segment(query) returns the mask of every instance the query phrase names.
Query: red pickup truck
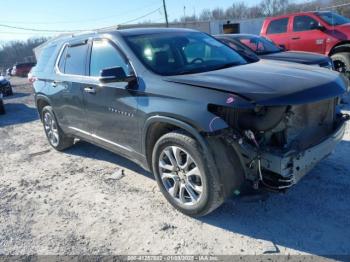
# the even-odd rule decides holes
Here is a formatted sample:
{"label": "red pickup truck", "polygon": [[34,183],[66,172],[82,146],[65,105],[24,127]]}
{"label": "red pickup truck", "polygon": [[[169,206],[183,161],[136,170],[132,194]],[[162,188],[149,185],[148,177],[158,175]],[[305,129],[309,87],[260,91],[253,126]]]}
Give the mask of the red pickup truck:
{"label": "red pickup truck", "polygon": [[291,50],[314,52],[327,55],[331,57],[334,63],[335,68],[337,71],[349,74],[350,70],[350,19],[329,11],[316,11],[312,12],[305,12],[274,17],[267,18],[264,22],[261,32],[261,35],[268,38],[286,49]]}

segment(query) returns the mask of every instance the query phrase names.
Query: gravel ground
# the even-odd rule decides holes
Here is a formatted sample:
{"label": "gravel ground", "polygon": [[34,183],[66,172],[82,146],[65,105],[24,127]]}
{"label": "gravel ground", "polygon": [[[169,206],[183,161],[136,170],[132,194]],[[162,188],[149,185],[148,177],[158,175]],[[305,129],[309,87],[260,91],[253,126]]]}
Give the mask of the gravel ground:
{"label": "gravel ground", "polygon": [[[274,194],[252,197],[241,197],[228,200],[225,204],[213,213],[201,219],[189,218],[176,211],[168,204],[159,191],[153,177],[131,162],[121,157],[82,141],[64,153],[56,152],[48,144],[34,106],[31,86],[26,83],[26,79],[12,78],[15,95],[5,99],[6,115],[0,117],[0,254],[9,254],[13,255],[32,254],[48,255],[53,254],[143,254],[217,254],[314,254],[322,256],[338,254],[350,254],[350,165],[349,161],[350,145],[350,127],[333,155],[323,161],[296,186],[284,194]],[[115,175],[122,169],[126,170],[124,176]]]}

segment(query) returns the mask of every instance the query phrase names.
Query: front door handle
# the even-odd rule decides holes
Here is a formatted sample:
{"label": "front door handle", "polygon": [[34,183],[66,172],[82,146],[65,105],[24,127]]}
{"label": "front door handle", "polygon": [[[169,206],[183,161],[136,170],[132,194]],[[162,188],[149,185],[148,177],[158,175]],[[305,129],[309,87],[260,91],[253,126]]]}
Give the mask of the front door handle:
{"label": "front door handle", "polygon": [[51,83],[52,87],[57,87],[57,84],[60,82],[58,81],[54,81]]}
{"label": "front door handle", "polygon": [[299,37],[293,37],[290,39],[295,40],[299,40],[301,38]]}
{"label": "front door handle", "polygon": [[95,88],[91,87],[85,87],[84,90],[84,92],[92,94],[95,94],[96,92]]}

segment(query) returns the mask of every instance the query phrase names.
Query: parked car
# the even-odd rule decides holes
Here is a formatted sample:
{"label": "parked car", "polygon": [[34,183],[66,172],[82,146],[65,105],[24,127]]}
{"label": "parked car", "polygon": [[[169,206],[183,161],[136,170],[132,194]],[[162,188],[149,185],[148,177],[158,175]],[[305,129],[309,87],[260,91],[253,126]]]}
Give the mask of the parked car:
{"label": "parked car", "polygon": [[82,139],[127,157],[153,173],[164,196],[176,208],[189,216],[201,216],[209,213],[222,204],[225,199],[235,193],[239,193],[242,187],[248,184],[255,188],[265,188],[280,191],[291,187],[332,151],[345,132],[345,122],[350,117],[341,113],[338,107],[338,99],[346,90],[345,79],[337,72],[299,64],[271,61],[249,62],[232,49],[209,35],[193,30],[164,28],[160,29],[129,29],[59,38],[46,44],[33,73],[36,104],[49,144],[57,150],[64,150],[74,144],[74,138]]}
{"label": "parked car", "polygon": [[13,67],[12,71],[12,75],[22,77],[27,77],[28,74],[33,66],[35,66],[36,63],[18,63]]}
{"label": "parked car", "polygon": [[5,109],[3,99],[3,95],[0,91],[0,115],[5,114]]}
{"label": "parked car", "polygon": [[6,71],[6,75],[11,76],[12,74],[12,69],[14,68],[10,67],[12,68],[7,68]]}
{"label": "parked car", "polygon": [[289,50],[304,51],[313,52],[323,54],[331,57],[334,62],[335,69],[340,72],[346,73],[350,73],[350,48],[349,44],[350,38],[350,19],[329,11],[318,11],[314,12],[305,12],[268,18],[264,21],[261,32],[262,36],[267,37],[279,45],[283,46]]}
{"label": "parked car", "polygon": [[254,35],[246,34],[225,34],[223,35],[216,35],[215,37],[237,51],[243,53],[247,55],[251,55],[252,52],[260,58],[265,59],[292,62],[323,67],[329,69],[334,69],[332,60],[327,56],[313,53],[309,52],[293,51],[288,51],[278,46],[272,42],[263,37]]}
{"label": "parked car", "polygon": [[4,96],[8,96],[13,95],[13,91],[10,81],[5,78],[6,77],[0,76],[0,94],[1,92]]}

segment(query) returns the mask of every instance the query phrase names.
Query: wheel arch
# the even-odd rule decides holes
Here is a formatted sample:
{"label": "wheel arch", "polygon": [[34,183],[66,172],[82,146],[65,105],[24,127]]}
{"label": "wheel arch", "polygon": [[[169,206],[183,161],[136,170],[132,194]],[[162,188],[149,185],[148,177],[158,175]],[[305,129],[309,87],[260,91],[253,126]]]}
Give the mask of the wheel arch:
{"label": "wheel arch", "polygon": [[[184,131],[197,140],[207,159],[208,163],[213,163],[213,165],[207,165],[211,173],[219,176],[220,185],[223,196],[228,196],[233,192],[231,188],[235,188],[238,184],[238,179],[242,179],[244,175],[237,177],[232,176],[230,172],[232,169],[231,161],[229,156],[232,156],[232,151],[234,154],[240,154],[237,150],[224,143],[224,142],[216,133],[206,138],[194,127],[180,120],[164,116],[152,116],[146,122],[143,130],[143,152],[150,170],[152,172],[152,155],[154,146],[160,137],[166,133],[169,132],[180,129]],[[243,165],[238,155],[237,156],[237,160],[239,164]],[[223,159],[227,160],[226,164],[219,163]]]}
{"label": "wheel arch", "polygon": [[37,109],[37,110],[41,121],[42,119],[42,110],[45,106],[50,105],[51,105],[51,103],[49,99],[45,96],[40,94],[37,94],[36,97],[35,101]]}
{"label": "wheel arch", "polygon": [[342,52],[349,52],[350,54],[350,40],[348,41],[343,41],[338,43],[332,47],[328,55],[331,56],[337,53]]}
{"label": "wheel arch", "polygon": [[156,115],[158,116],[152,116],[146,120],[143,128],[142,137],[142,151],[146,158],[148,164],[151,170],[151,160],[153,148],[155,144],[160,137],[166,133],[177,129],[181,129],[183,130],[193,137],[200,143],[201,147],[205,152],[209,152],[207,142],[197,129],[187,123],[177,119],[170,117]]}

